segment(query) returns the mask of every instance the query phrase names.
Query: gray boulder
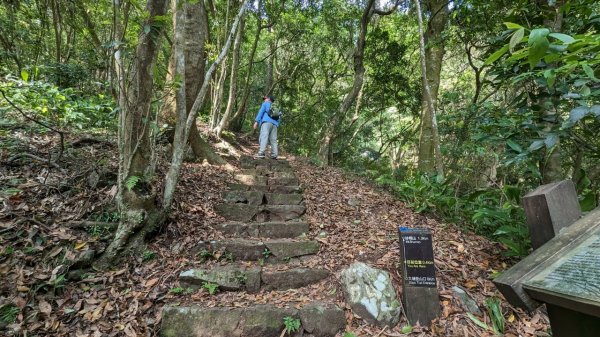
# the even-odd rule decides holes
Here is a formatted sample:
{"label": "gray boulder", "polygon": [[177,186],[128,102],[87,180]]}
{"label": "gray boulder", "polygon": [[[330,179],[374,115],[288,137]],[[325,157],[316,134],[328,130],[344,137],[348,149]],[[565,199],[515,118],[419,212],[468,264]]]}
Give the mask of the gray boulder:
{"label": "gray boulder", "polygon": [[346,301],[351,307],[354,313],[360,316],[368,322],[380,326],[394,327],[399,322],[400,316],[400,304],[388,272],[370,267],[362,262],[356,262],[351,265],[341,273],[341,281]]}

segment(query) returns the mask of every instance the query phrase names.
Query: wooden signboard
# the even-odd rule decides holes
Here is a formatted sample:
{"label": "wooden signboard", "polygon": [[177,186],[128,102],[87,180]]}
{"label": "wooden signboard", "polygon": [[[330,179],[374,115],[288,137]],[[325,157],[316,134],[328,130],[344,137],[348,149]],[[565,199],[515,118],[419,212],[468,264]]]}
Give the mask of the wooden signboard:
{"label": "wooden signboard", "polygon": [[429,325],[430,322],[439,315],[440,310],[435,271],[432,238],[431,232],[427,229],[414,229],[399,227],[400,247],[400,265],[403,283],[403,299],[404,310],[410,323],[414,324],[418,322],[422,325]]}

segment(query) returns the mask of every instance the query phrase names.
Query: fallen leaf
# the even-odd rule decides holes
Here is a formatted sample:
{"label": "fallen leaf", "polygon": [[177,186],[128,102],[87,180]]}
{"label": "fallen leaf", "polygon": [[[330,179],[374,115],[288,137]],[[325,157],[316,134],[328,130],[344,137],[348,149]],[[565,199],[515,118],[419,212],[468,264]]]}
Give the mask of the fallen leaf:
{"label": "fallen leaf", "polygon": [[146,282],[145,283],[145,287],[148,288],[149,288],[155,285],[159,280],[159,278],[155,278],[151,279]]}
{"label": "fallen leaf", "polygon": [[76,243],[76,244],[74,248],[76,250],[80,250],[84,248],[86,246],[87,242],[80,242]]}
{"label": "fallen leaf", "polygon": [[41,301],[40,299],[38,306],[41,312],[47,315],[48,315],[52,312],[52,308],[51,304],[46,301],[42,299]]}

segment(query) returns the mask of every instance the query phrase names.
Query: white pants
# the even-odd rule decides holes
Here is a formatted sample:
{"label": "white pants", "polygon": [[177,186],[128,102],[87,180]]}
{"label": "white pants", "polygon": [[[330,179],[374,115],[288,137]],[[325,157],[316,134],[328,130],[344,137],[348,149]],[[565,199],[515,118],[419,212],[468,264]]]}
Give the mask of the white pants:
{"label": "white pants", "polygon": [[265,154],[266,149],[267,145],[267,142],[269,142],[271,146],[271,157],[278,157],[277,132],[277,126],[271,123],[267,122],[263,122],[260,129],[259,144],[259,154]]}

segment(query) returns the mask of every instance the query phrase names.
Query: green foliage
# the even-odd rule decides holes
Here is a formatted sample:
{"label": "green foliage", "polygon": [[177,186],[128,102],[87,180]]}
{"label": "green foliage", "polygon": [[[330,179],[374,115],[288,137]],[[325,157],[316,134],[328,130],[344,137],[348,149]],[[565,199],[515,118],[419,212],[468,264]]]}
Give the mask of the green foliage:
{"label": "green foliage", "polygon": [[200,262],[204,262],[210,259],[214,259],[214,253],[211,251],[204,249],[198,253],[198,255]]}
{"label": "green foliage", "polygon": [[283,318],[283,322],[285,327],[285,331],[289,334],[290,334],[299,330],[301,325],[301,323],[300,319],[295,318],[288,316],[287,316]]}
{"label": "green foliage", "polygon": [[272,254],[272,252],[267,248],[265,248],[263,252],[262,253],[262,254],[264,258],[264,259],[268,259]]}
{"label": "green foliage", "polygon": [[11,324],[15,323],[17,317],[20,312],[20,310],[16,305],[12,304],[8,303],[10,304],[5,304],[1,306],[0,307],[0,321],[1,321],[6,324]]}
{"label": "green foliage", "polygon": [[142,260],[145,262],[155,259],[157,254],[154,251],[150,250],[145,250],[142,255]]}
{"label": "green foliage", "polygon": [[500,190],[492,188],[480,189],[470,193],[462,194],[453,187],[449,180],[440,182],[435,179],[422,175],[408,177],[403,181],[398,181],[389,176],[382,175],[375,181],[390,188],[415,211],[434,214],[448,221],[459,224],[479,234],[485,235],[505,244],[508,248],[507,255],[516,256],[523,256],[527,255],[530,245],[524,213],[519,204],[521,189],[515,186],[505,186]]}
{"label": "green foliage", "polygon": [[125,185],[128,191],[130,191],[137,185],[140,180],[140,177],[134,175],[129,177],[128,177],[126,181],[125,180]]}
{"label": "green foliage", "polygon": [[492,297],[485,300],[485,304],[486,308],[491,319],[493,331],[498,334],[503,334],[505,329],[505,320],[503,314],[502,315],[501,300],[496,297]]}
{"label": "green foliage", "polygon": [[[102,94],[87,94],[72,88],[61,88],[49,83],[37,81],[31,81],[27,82],[9,77],[0,82],[0,87],[11,101],[32,117],[53,126],[61,128],[71,126],[78,129],[103,128],[116,128],[116,116],[112,99]],[[0,99],[0,116],[4,113],[11,112],[11,116],[19,116],[5,99]]]}
{"label": "green foliage", "polygon": [[344,332],[344,333],[343,337],[357,337],[356,334],[355,334],[352,332]]}
{"label": "green foliage", "polygon": [[218,290],[219,287],[218,284],[213,283],[209,282],[204,282],[202,285],[203,288],[207,290],[210,295],[215,295]]}
{"label": "green foliage", "polygon": [[169,293],[177,295],[185,294],[189,294],[193,293],[193,289],[191,288],[176,287],[169,290]]}

